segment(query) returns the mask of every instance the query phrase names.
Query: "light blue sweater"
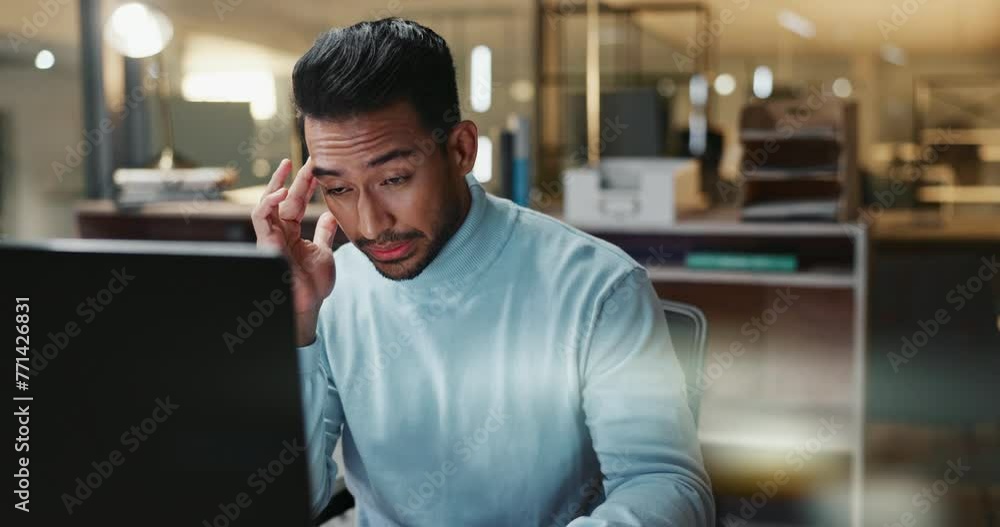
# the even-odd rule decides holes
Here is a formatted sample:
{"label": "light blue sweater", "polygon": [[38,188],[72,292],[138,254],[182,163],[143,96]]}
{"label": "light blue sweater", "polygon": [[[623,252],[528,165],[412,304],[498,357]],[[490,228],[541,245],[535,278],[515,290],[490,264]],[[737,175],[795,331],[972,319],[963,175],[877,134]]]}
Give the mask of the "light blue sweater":
{"label": "light blue sweater", "polygon": [[382,277],[354,245],[343,245],[335,253],[337,279],[334,291],[321,306],[316,343],[299,349],[314,511],[318,513],[329,501],[337,468],[330,457],[338,439],[343,442],[345,480],[358,505],[359,525],[481,526],[707,526],[713,524],[713,501],[686,398],[682,372],[670,344],[667,326],[644,269],[619,249],[549,217],[487,194],[470,174],[471,208],[465,221],[432,263],[414,280],[395,282]]}

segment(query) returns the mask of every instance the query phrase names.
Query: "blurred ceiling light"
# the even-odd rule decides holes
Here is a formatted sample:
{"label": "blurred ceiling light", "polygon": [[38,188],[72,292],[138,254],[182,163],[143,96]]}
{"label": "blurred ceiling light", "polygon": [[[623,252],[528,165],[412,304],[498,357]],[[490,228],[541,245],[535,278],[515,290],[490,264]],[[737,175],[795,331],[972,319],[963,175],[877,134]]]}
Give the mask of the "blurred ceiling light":
{"label": "blurred ceiling light", "polygon": [[785,9],[781,9],[777,15],[777,19],[780,26],[798,35],[803,38],[810,39],[816,36],[815,24],[810,20],[792,11]]}
{"label": "blurred ceiling light", "polygon": [[755,70],[753,76],[753,95],[761,99],[769,98],[773,91],[773,74],[771,69],[766,66],[758,66]]}
{"label": "blurred ceiling light", "polygon": [[152,56],[161,52],[170,41],[173,35],[173,28],[169,19],[160,11],[140,3],[127,3],[118,7],[112,14],[105,28],[105,38],[112,47],[125,56],[133,58],[143,58]]}
{"label": "blurred ceiling light", "polygon": [[493,158],[493,145],[491,139],[487,136],[481,134],[478,138],[478,142],[477,157],[472,172],[477,181],[482,182],[486,182],[492,180]]}
{"label": "blurred ceiling light", "polygon": [[529,80],[518,80],[513,82],[512,82],[509,89],[511,98],[518,102],[529,102],[533,100],[535,91],[534,86]]}
{"label": "blurred ceiling light", "polygon": [[473,110],[480,113],[488,111],[491,107],[492,91],[492,58],[490,48],[484,45],[476,45],[471,52],[470,83],[470,103]]}
{"label": "blurred ceiling light", "polygon": [[902,66],[906,64],[907,60],[905,51],[897,46],[890,44],[883,44],[880,48],[880,54],[883,60],[887,62],[898,66]]}
{"label": "blurred ceiling light", "polygon": [[209,35],[198,33],[185,33],[181,47],[181,72],[186,73],[198,71],[270,71],[278,75],[285,75],[292,70],[299,57],[272,48],[218,35]]}
{"label": "blurred ceiling light", "polygon": [[192,72],[185,74],[182,83],[182,94],[185,99],[191,101],[232,102],[249,102],[252,116],[257,120],[266,120],[271,118],[277,113],[277,106],[274,77],[271,72],[259,71],[257,72]]}
{"label": "blurred ceiling light", "polygon": [[709,93],[709,87],[706,78],[700,74],[696,74],[691,76],[689,83],[689,97],[692,105],[701,106],[707,104]]}
{"label": "blurred ceiling light", "polygon": [[37,53],[34,63],[35,67],[40,70],[46,70],[52,68],[55,62],[55,58],[53,53],[47,49],[43,49]]}
{"label": "blurred ceiling light", "polygon": [[727,96],[733,93],[735,89],[735,80],[733,76],[727,73],[724,73],[717,76],[714,82],[714,87],[717,93],[722,96]]}
{"label": "blurred ceiling light", "polygon": [[851,84],[849,80],[845,78],[837,78],[832,85],[832,90],[835,96],[842,98],[850,97],[852,93],[853,89]]}

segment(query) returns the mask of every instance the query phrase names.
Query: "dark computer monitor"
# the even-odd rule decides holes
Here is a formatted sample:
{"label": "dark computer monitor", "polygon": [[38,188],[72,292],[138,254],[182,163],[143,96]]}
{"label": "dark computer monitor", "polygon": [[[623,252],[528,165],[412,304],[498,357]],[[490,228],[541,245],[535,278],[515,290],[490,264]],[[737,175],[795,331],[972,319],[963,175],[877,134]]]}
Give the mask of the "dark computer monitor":
{"label": "dark computer monitor", "polygon": [[17,525],[87,525],[293,526],[309,524],[308,481],[287,262],[280,257],[243,244],[64,240],[30,244],[0,244],[0,292],[6,306],[7,355],[16,359],[11,413],[15,422],[13,466],[15,498],[28,512],[15,510]]}

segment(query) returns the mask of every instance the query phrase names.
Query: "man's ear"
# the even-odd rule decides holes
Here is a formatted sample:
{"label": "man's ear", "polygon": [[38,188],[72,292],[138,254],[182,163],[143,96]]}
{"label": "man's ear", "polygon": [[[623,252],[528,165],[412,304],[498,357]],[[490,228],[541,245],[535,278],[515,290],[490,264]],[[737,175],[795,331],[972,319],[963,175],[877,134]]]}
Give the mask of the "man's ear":
{"label": "man's ear", "polygon": [[456,124],[449,134],[447,145],[448,162],[454,166],[462,177],[471,172],[475,164],[478,150],[478,128],[474,122],[466,120]]}

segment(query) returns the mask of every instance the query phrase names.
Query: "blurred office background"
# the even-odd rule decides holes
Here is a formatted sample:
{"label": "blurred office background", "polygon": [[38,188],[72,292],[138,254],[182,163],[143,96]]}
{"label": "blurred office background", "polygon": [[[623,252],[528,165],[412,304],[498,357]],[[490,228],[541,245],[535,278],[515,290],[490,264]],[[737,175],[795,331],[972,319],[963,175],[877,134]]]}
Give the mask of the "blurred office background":
{"label": "blurred office background", "polygon": [[[695,384],[703,393],[700,433],[718,499],[720,525],[1000,525],[1000,282],[992,265],[1000,251],[1000,3],[996,0],[640,0],[383,0],[359,2],[308,0],[152,0],[135,7],[116,0],[13,0],[0,3],[0,236],[13,240],[71,237],[253,241],[248,212],[277,163],[286,156],[300,164],[304,151],[290,104],[290,69],[320,31],[384,16],[408,17],[431,27],[448,41],[456,61],[463,113],[479,125],[481,147],[475,175],[491,191],[558,217],[620,245],[647,266],[661,296],[697,305],[707,316],[709,335],[703,373]],[[160,167],[166,145],[175,175],[153,183],[126,169]],[[318,201],[309,208],[312,222],[324,208]],[[187,187],[178,169],[193,169]]]}

